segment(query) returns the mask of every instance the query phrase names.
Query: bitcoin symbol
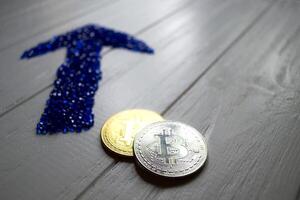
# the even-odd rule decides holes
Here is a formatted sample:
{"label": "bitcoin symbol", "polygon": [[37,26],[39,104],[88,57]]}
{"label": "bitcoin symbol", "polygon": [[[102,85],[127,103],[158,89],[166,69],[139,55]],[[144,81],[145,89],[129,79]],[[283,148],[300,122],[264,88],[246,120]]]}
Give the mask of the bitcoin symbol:
{"label": "bitcoin symbol", "polygon": [[[124,124],[125,128],[124,132],[123,137],[119,139],[121,141],[125,143],[125,145],[130,146],[132,146],[133,140],[134,137],[137,132],[140,128],[145,126],[147,123],[141,120],[137,119],[136,120],[132,120],[125,123],[127,124]],[[122,136],[122,131],[121,134]]]}
{"label": "bitcoin symbol", "polygon": [[[167,132],[164,128],[163,131],[164,132],[155,135],[158,136],[159,140],[159,146],[160,148],[158,149],[160,157],[164,158],[166,163],[171,164],[175,164],[177,160],[178,159],[184,157],[188,154],[188,150],[181,144],[177,144],[176,142],[177,142],[175,137],[173,134],[172,129],[169,129]],[[175,143],[174,141],[175,139]]]}
{"label": "bitcoin symbol", "polygon": [[194,128],[188,125],[179,122],[169,121],[162,121],[160,122],[156,122],[149,125],[140,131],[135,137],[133,146],[136,159],[141,166],[154,174],[166,177],[181,177],[189,175],[197,171],[204,164],[207,157],[207,149],[203,135]]}

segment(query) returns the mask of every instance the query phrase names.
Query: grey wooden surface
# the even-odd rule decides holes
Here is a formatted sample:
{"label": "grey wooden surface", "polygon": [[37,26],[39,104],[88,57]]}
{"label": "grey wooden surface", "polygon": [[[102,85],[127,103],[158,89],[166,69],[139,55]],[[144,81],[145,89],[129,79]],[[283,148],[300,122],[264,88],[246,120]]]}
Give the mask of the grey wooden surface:
{"label": "grey wooden surface", "polygon": [[[0,57],[1,61],[0,74],[0,129],[0,199],[121,199],[209,199],[251,199],[300,200],[300,194],[300,3],[295,0],[278,1],[272,0],[205,0],[191,1],[167,0],[163,1],[155,0],[148,1],[128,0],[99,1],[93,0],[84,1],[74,0],[59,1],[17,0],[1,1],[0,11]],[[35,127],[43,109],[55,76],[55,71],[64,58],[64,50],[26,61],[20,61],[19,57],[22,51],[54,35],[87,23],[96,23],[129,32],[146,41],[156,50],[155,55],[149,56],[116,49],[105,49],[102,62],[104,78],[95,98],[95,126],[87,132],[80,134],[41,136],[35,135]],[[192,125],[204,133],[208,145],[209,155],[208,161],[200,173],[188,179],[170,183],[147,176],[135,166],[133,160],[120,160],[107,154],[103,149],[99,141],[99,130],[106,119],[113,113],[130,108],[147,108],[162,113],[165,118],[182,121]]]}

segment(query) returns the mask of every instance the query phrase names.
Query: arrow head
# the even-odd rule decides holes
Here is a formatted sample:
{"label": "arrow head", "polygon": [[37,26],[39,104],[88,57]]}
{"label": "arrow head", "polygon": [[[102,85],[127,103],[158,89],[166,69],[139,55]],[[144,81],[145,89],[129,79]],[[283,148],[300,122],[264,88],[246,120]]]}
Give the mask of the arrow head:
{"label": "arrow head", "polygon": [[78,43],[83,45],[87,42],[99,43],[100,46],[110,46],[114,48],[125,48],[133,51],[151,54],[155,51],[145,43],[128,34],[110,29],[91,24],[92,25],[87,25],[76,29],[61,35],[55,36],[51,40],[41,43],[34,47],[25,51],[21,56],[21,59],[29,59],[33,57],[45,54],[56,50],[63,47],[70,48],[78,48]]}

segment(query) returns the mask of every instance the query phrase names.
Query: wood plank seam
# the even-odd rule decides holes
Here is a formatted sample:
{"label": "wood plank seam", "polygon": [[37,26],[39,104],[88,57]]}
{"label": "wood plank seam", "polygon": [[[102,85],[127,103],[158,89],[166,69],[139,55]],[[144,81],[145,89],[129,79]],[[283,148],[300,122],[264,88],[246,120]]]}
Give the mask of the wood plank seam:
{"label": "wood plank seam", "polygon": [[[165,115],[185,94],[203,77],[212,69],[215,64],[216,63],[232,48],[244,37],[251,28],[257,24],[262,17],[274,6],[277,1],[272,1],[269,6],[264,9],[240,34],[228,45],[228,47],[223,50],[207,67],[187,88],[164,110],[162,111],[161,115]],[[85,187],[81,193],[77,196],[76,196],[75,200],[79,200],[82,195],[92,187],[94,183],[101,179],[105,174],[106,173],[101,172],[91,183]],[[109,171],[117,165],[118,165],[119,161],[116,161],[105,168],[103,171],[107,172]],[[153,188],[150,193],[146,196],[146,199],[148,199],[148,196],[153,194],[153,192],[157,193],[158,189],[157,188]]]}
{"label": "wood plank seam", "polygon": [[[143,28],[139,31],[132,35],[137,36],[138,36],[143,33],[160,23],[161,23],[174,15],[179,11],[184,8],[188,6],[191,2],[192,1],[188,1],[188,2],[184,4],[180,7],[174,10],[166,15],[162,18],[154,22]],[[25,103],[32,99],[38,95],[51,87],[52,87],[53,83],[52,83],[39,90],[32,95],[27,98],[20,101],[17,104],[0,114],[0,118],[4,116],[8,113]],[[102,57],[114,51],[114,49],[112,48],[107,49],[109,50],[104,51],[104,54],[103,52]],[[102,86],[104,83],[106,82],[102,82]]]}
{"label": "wood plank seam", "polygon": [[207,73],[226,53],[227,52],[234,47],[234,45],[240,41],[255,24],[257,24],[258,21],[274,6],[276,1],[274,1],[258,15],[249,26],[245,28],[245,30],[241,32],[242,33],[228,45],[228,47],[223,50],[207,67],[189,86],[167,107],[161,114],[164,115],[184,96],[199,80],[207,74]]}
{"label": "wood plank seam", "polygon": [[6,50],[6,49],[16,45],[23,41],[24,40],[28,40],[26,39],[32,38],[36,36],[44,33],[50,30],[55,27],[60,26],[74,20],[82,17],[88,14],[90,14],[96,12],[99,8],[100,7],[105,7],[105,6],[113,4],[119,1],[120,0],[115,0],[113,3],[109,2],[104,3],[106,4],[99,3],[98,6],[96,5],[91,8],[86,10],[86,12],[82,13],[77,14],[79,15],[74,16],[70,19],[65,20],[53,25],[46,28],[45,29],[38,32],[26,38],[22,38],[18,40],[0,48],[0,52]]}
{"label": "wood plank seam", "polygon": [[[115,161],[111,163],[100,173],[98,175],[90,184],[90,186],[92,186],[96,183],[99,178],[103,176],[117,164],[118,162],[116,159]],[[78,200],[79,199],[83,196],[86,191],[88,191],[89,187],[87,187],[83,189],[74,199],[74,200]]]}
{"label": "wood plank seam", "polygon": [[0,118],[4,116],[18,107],[34,98],[45,91],[45,90],[49,89],[52,85],[52,84],[48,85],[47,87],[43,88],[27,98],[22,100],[23,101],[19,101],[19,103],[3,112],[3,113],[0,114]]}

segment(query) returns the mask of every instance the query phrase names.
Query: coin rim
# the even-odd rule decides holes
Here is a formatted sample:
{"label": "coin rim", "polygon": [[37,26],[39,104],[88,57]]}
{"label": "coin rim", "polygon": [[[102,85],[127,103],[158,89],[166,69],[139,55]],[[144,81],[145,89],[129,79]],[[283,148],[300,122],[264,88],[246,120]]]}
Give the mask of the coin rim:
{"label": "coin rim", "polygon": [[[172,178],[179,178],[191,175],[195,173],[200,169],[203,167],[207,160],[208,154],[208,150],[206,141],[203,135],[198,130],[193,127],[189,125],[178,121],[166,120],[165,121],[161,121],[152,123],[146,126],[137,133],[134,140],[133,146],[133,150],[134,156],[140,165],[144,168],[150,172],[163,177]],[[188,171],[188,173],[182,173],[179,175],[170,175],[160,174],[150,169],[146,166],[145,166],[143,162],[140,161],[141,157],[140,154],[137,153],[137,143],[136,145],[139,136],[142,135],[144,129],[146,129],[150,127],[151,126],[157,126],[155,125],[160,124],[162,123],[170,123],[181,124],[195,130],[197,132],[198,132],[200,137],[201,137],[205,147],[205,156],[201,164],[196,168],[191,171]]]}
{"label": "coin rim", "polygon": [[111,143],[107,137],[107,134],[104,133],[106,133],[104,130],[106,127],[109,121],[110,121],[116,116],[123,113],[135,111],[144,111],[153,113],[161,117],[162,120],[165,120],[160,114],[154,111],[146,109],[127,109],[114,114],[107,119],[104,123],[100,131],[100,139],[102,143],[103,143],[105,147],[114,153],[124,156],[132,157],[134,156],[133,149],[133,145],[132,147],[132,151],[126,151],[122,149],[120,149],[115,146]]}

